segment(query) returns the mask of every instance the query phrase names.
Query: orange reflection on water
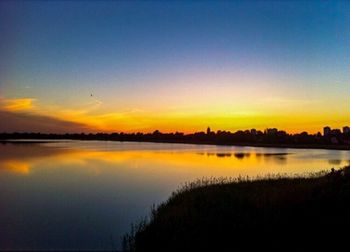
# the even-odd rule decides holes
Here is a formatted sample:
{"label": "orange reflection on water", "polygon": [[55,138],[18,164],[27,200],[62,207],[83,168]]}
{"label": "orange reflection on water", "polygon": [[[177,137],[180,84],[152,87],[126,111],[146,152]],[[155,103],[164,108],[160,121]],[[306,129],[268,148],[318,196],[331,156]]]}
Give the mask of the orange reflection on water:
{"label": "orange reflection on water", "polygon": [[12,171],[10,172],[18,173],[24,175],[28,175],[30,171],[30,162],[21,161],[17,160],[10,160],[2,162],[1,161],[0,167],[2,167],[2,169]]}
{"label": "orange reflection on water", "polygon": [[10,155],[0,155],[0,169],[12,171],[18,174],[29,175],[32,169],[59,169],[80,170],[80,172],[98,175],[103,172],[116,173],[141,177],[146,176],[155,175],[159,178],[164,178],[168,176],[179,176],[187,180],[194,178],[208,177],[249,176],[253,177],[265,174],[280,173],[302,173],[306,171],[320,170],[324,165],[324,160],[312,160],[313,165],[310,168],[303,160],[294,159],[293,154],[283,153],[276,153],[272,154],[253,151],[247,152],[230,151],[230,152],[185,150],[143,150],[112,150],[114,151],[83,149],[68,149],[36,145],[14,146],[9,145],[5,147],[0,145],[1,149],[10,148],[6,151],[14,151]]}
{"label": "orange reflection on water", "polygon": [[[254,177],[269,174],[300,174],[329,169],[329,161],[321,158],[309,159],[300,158],[300,150],[287,151],[280,149],[284,152],[265,153],[263,149],[247,149],[243,151],[232,149],[217,149],[213,148],[208,150],[194,149],[183,149],[182,144],[177,148],[165,150],[142,149],[129,149],[127,145],[125,149],[109,150],[76,148],[62,148],[42,145],[38,144],[34,145],[14,145],[0,146],[3,151],[7,148],[7,155],[0,155],[0,169],[10,171],[18,174],[29,175],[33,169],[42,171],[49,169],[73,172],[81,172],[90,175],[97,176],[103,173],[115,176],[132,176],[145,179],[150,176],[166,180],[188,181],[193,179],[205,177],[230,177],[245,176]],[[338,166],[342,166],[345,161],[339,161]]]}
{"label": "orange reflection on water", "polygon": [[[234,170],[237,172],[246,170],[253,167],[262,162],[261,158],[258,154],[224,153],[204,152],[182,151],[125,150],[121,151],[80,150],[64,149],[33,145],[18,146],[9,147],[13,154],[0,156],[0,168],[23,174],[29,174],[31,169],[42,168],[40,169],[64,167],[68,166],[78,168],[83,168],[87,171],[92,171],[96,174],[100,173],[103,168],[114,166],[115,169],[120,169],[127,168],[132,170],[142,167],[147,170],[138,170],[140,176],[145,173],[159,169],[160,174],[165,170],[169,173],[176,172],[197,173],[200,168],[200,174],[213,176],[217,175],[222,176],[226,176]],[[22,153],[28,153],[25,149],[32,149],[29,156]]]}

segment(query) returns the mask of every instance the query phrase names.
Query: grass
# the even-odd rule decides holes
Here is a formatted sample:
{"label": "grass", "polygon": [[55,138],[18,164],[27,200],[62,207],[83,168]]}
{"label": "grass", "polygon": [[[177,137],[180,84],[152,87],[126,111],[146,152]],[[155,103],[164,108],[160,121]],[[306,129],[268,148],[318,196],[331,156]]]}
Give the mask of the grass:
{"label": "grass", "polygon": [[137,225],[133,225],[131,232],[125,235],[123,239],[124,251],[251,251],[255,250],[280,251],[313,251],[317,249],[339,250],[343,246],[348,246],[347,230],[350,226],[350,166],[337,171],[333,170],[329,173],[325,172],[311,175],[307,177],[294,177],[272,176],[255,180],[250,180],[246,178],[200,180],[186,184],[171,195],[169,199],[157,207],[153,207],[149,218],[141,221]]}

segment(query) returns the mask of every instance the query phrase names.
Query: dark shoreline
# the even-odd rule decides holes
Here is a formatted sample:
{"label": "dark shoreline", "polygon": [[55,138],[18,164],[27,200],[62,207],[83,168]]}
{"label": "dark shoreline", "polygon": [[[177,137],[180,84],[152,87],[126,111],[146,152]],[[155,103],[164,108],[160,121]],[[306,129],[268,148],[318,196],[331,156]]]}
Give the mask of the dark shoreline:
{"label": "dark shoreline", "polygon": [[66,138],[68,139],[47,139],[47,142],[43,139],[17,139],[19,140],[14,139],[0,140],[0,144],[5,144],[9,143],[14,144],[35,144],[50,143],[60,141],[58,142],[73,141],[101,141],[122,142],[126,142],[149,143],[160,143],[181,144],[204,145],[228,146],[251,147],[276,148],[306,149],[314,149],[337,150],[350,150],[350,145],[330,144],[324,144],[320,145],[314,144],[283,144],[275,143],[277,144],[271,143],[222,143],[199,141],[160,141],[152,140],[146,141],[134,140],[136,141],[131,140],[123,141],[119,140],[103,139],[72,139]]}
{"label": "dark shoreline", "polygon": [[167,200],[151,210],[150,216],[133,225],[130,232],[123,237],[123,251],[256,251],[260,250],[273,251],[314,251],[318,250],[339,251],[348,245],[347,233],[339,231],[349,226],[350,194],[350,165],[340,170],[315,174],[305,177],[268,177],[258,180],[222,180],[218,179],[206,180],[199,180],[186,184],[171,195]]}

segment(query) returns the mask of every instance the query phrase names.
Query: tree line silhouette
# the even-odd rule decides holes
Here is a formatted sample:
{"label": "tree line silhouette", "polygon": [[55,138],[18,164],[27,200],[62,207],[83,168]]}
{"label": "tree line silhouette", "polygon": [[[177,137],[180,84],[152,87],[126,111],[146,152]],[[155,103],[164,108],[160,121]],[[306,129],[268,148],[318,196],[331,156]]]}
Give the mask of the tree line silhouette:
{"label": "tree line silhouette", "polygon": [[12,133],[0,133],[0,140],[19,139],[39,139],[46,140],[50,139],[55,140],[59,139],[82,140],[99,140],[122,141],[153,142],[184,143],[230,145],[243,145],[247,144],[256,145],[293,145],[297,146],[310,145],[315,145],[350,146],[350,134],[338,132],[338,133],[325,136],[320,133],[312,134],[305,132],[294,134],[290,134],[285,131],[274,129],[268,129],[264,131],[248,130],[243,131],[241,130],[234,132],[217,130],[217,132],[212,131],[208,128],[207,132],[200,132],[185,134],[181,132],[169,133],[163,133],[157,130],[151,133],[122,133],[74,133],[58,134],[36,133],[20,133],[16,132]]}

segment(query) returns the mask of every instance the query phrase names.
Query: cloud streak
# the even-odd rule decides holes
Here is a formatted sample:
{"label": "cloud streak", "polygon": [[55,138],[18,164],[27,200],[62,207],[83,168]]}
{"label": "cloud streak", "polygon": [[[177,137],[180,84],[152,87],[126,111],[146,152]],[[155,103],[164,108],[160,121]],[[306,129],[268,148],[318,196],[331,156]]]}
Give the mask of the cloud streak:
{"label": "cloud streak", "polygon": [[26,111],[30,110],[34,108],[34,102],[37,100],[33,98],[16,98],[10,99],[0,98],[0,109],[7,111]]}
{"label": "cloud streak", "polygon": [[16,112],[0,110],[0,121],[2,122],[0,125],[0,132],[12,133],[13,132],[30,132],[53,133],[76,133],[94,131],[91,127],[81,123],[72,122],[54,118],[49,116],[35,115],[22,112]]}

